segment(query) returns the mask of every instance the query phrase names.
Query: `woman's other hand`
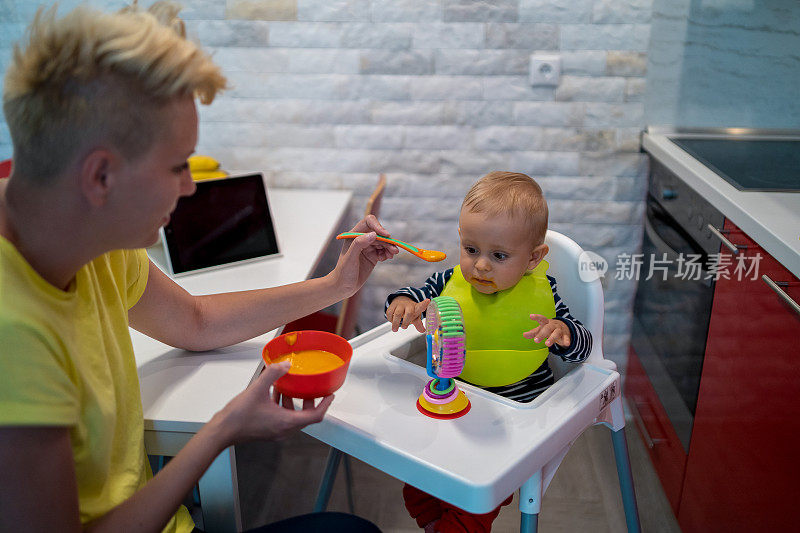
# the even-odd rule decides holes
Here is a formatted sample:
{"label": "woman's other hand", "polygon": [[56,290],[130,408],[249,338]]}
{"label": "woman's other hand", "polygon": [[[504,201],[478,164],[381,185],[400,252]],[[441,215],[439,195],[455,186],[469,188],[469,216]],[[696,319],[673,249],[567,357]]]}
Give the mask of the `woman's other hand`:
{"label": "woman's other hand", "polygon": [[288,372],[290,366],[288,362],[269,364],[254,381],[246,389],[227,404],[214,418],[218,418],[217,422],[225,433],[230,444],[245,442],[255,440],[279,440],[308,425],[320,422],[333,399],[333,395],[326,396],[315,407],[314,400],[304,400],[302,409],[296,411],[291,398],[282,398],[275,390],[270,396],[270,388],[276,380]]}

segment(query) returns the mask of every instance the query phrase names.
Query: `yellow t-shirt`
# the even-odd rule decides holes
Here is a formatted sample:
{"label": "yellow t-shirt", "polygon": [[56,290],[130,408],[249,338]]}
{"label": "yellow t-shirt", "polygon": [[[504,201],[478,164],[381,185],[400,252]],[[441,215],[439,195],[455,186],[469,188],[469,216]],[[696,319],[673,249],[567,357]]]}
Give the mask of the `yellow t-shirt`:
{"label": "yellow t-shirt", "polygon": [[[0,236],[0,406],[0,426],[68,426],[77,480],[81,523],[93,520],[128,498],[152,476],[144,448],[143,416],[138,378],[128,326],[128,311],[140,298],[147,282],[148,260],[144,250],[122,250],[106,253],[81,268],[66,292],[46,282],[28,263],[10,242]],[[178,532],[191,531],[194,525],[186,509],[182,506],[163,531]]]}

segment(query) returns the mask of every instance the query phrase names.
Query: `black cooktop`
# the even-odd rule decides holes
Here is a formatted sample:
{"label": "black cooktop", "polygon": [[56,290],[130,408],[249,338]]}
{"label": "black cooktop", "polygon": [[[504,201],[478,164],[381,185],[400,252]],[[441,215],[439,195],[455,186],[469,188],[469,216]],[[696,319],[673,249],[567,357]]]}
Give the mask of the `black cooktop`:
{"label": "black cooktop", "polygon": [[709,139],[683,138],[671,138],[672,141],[739,190],[748,191],[800,192],[800,140]]}

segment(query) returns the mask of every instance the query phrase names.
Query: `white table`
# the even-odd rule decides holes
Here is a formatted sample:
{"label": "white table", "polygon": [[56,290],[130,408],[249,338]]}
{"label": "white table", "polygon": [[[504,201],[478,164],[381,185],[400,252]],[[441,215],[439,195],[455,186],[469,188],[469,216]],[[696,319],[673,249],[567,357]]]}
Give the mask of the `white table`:
{"label": "white table", "polygon": [[[207,352],[189,352],[170,347],[131,329],[131,334],[139,377],[144,416],[145,443],[148,454],[174,456],[205,423],[230,400],[247,386],[260,368],[262,346],[278,334],[277,329],[240,344]],[[352,193],[344,191],[270,189],[268,194],[282,256],[227,267],[177,278],[176,282],[192,294],[206,294],[277,286],[301,281],[310,277],[343,221]],[[241,529],[233,447],[218,457],[200,481],[199,486],[205,527],[209,531],[228,531]],[[148,250],[152,260],[163,269],[164,255],[158,248]]]}

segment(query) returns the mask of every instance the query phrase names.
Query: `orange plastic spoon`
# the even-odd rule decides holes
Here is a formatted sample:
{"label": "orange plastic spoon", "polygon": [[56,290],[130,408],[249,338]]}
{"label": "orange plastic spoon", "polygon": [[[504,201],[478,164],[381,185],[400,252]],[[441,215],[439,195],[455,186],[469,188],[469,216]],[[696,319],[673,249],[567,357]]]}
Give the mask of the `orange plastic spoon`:
{"label": "orange plastic spoon", "polygon": [[[439,251],[421,249],[402,241],[377,235],[377,240],[393,244],[406,250],[412,254],[426,261],[433,262],[443,261],[446,257],[446,253]],[[346,232],[335,237],[340,240],[343,239],[355,238],[364,234],[365,233],[353,232]]]}

